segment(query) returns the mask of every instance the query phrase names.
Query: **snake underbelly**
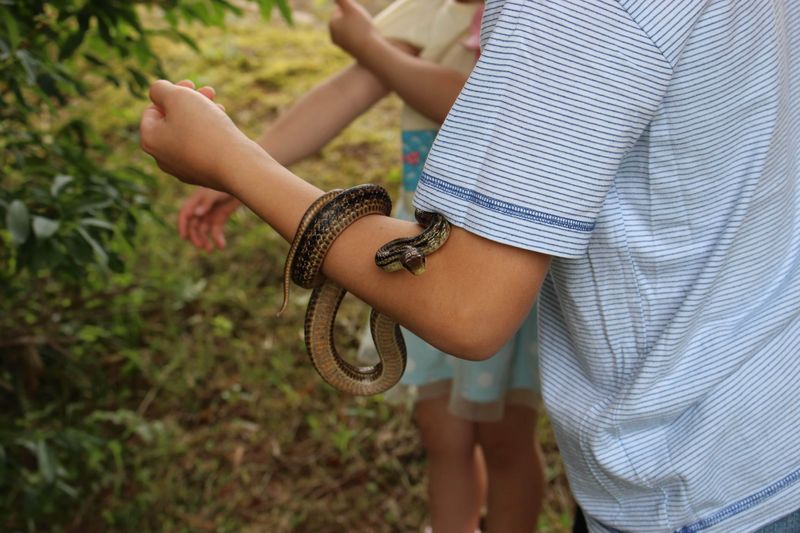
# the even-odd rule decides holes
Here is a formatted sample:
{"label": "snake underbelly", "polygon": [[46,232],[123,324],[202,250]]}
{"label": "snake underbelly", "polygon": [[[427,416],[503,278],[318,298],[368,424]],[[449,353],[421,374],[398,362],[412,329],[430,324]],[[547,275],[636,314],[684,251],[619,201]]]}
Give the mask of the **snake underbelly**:
{"label": "snake underbelly", "polygon": [[338,354],[334,341],[334,318],[347,291],[335,283],[326,279],[322,284],[313,290],[307,309],[304,331],[307,351],[314,367],[324,380],[341,391],[356,395],[373,395],[383,392],[398,382],[402,376],[406,366],[406,351],[399,325],[389,318],[373,309],[370,318],[372,336],[376,346],[380,347],[381,360],[375,365],[358,367],[349,363]]}

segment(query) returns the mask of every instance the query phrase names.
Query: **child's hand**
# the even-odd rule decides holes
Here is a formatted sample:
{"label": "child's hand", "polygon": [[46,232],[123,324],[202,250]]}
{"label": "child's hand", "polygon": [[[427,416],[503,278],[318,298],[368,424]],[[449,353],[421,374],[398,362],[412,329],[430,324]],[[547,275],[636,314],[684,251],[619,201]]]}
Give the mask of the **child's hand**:
{"label": "child's hand", "polygon": [[334,12],[329,23],[329,29],[332,41],[356,59],[359,59],[360,52],[368,45],[369,39],[374,30],[370,14],[358,3],[354,0],[336,0],[337,7]]}
{"label": "child's hand", "polygon": [[221,108],[211,100],[213,89],[207,88],[196,91],[186,83],[176,84],[160,79],[150,87],[151,104],[143,113],[140,125],[140,141],[142,149],[155,158],[161,169],[187,183],[200,185],[220,190],[226,190],[226,165],[245,149],[251,149],[252,142],[239,130]]}
{"label": "child's hand", "polygon": [[241,204],[236,198],[226,193],[201,187],[194,192],[183,204],[180,210],[178,220],[179,233],[182,238],[190,241],[197,249],[212,251],[215,244],[218,249],[223,249],[226,245],[224,234],[224,226],[232,214]]}

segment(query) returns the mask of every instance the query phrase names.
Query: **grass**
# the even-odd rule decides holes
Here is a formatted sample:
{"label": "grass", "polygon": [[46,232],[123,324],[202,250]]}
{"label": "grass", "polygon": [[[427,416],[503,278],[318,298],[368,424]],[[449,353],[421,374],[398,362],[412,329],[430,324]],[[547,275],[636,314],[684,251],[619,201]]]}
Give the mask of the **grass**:
{"label": "grass", "polygon": [[[339,394],[321,382],[307,361],[302,340],[302,321],[308,294],[296,288],[287,313],[277,319],[283,261],[288,245],[249,212],[238,213],[228,229],[229,249],[213,254],[200,253],[179,239],[173,226],[177,210],[188,189],[165,176],[153,191],[155,217],[143,223],[138,244],[129,254],[131,272],[108,280],[125,294],[107,302],[102,312],[112,314],[125,331],[93,334],[116,336],[104,360],[111,385],[117,384],[116,407],[147,423],[150,436],[132,430],[125,448],[133,457],[118,490],[105,492],[98,502],[84,502],[69,528],[78,531],[168,531],[339,532],[417,531],[426,523],[425,456],[409,410],[377,398],[355,398]],[[294,29],[275,21],[266,24],[253,11],[224,28],[192,29],[203,54],[166,42],[157,43],[169,73],[217,88],[219,100],[244,131],[253,136],[298,96],[350,61],[328,41],[320,2],[298,4]],[[399,187],[398,101],[390,97],[357,121],[320,154],[296,166],[294,171],[324,189],[373,181],[395,192]],[[143,103],[109,87],[92,103],[93,119],[118,150],[117,158],[144,161],[136,143],[136,122]],[[540,532],[569,532],[572,504],[550,426],[542,415],[538,430],[547,461],[548,492]],[[367,310],[350,304],[338,333],[340,346],[352,350]]]}

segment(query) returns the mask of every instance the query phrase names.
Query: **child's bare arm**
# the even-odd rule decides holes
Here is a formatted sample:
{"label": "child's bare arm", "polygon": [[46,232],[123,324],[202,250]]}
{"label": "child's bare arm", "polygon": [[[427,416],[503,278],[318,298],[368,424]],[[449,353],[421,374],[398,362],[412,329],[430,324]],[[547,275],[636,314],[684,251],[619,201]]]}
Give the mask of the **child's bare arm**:
{"label": "child's bare arm", "polygon": [[264,132],[256,141],[282,165],[290,165],[316,153],[335,137],[354,120],[390,92],[373,73],[362,66],[356,64],[348,67],[324,81],[299,99],[271,125]]}
{"label": "child's bare arm", "polygon": [[364,67],[368,69],[387,87],[398,94],[409,106],[438,123],[442,123],[464,85],[467,79],[467,75],[457,70],[445,67],[417,57],[416,53],[409,53],[409,49],[398,47],[378,33],[371,21],[369,14],[358,4],[352,0],[337,0],[338,7],[329,24],[332,41],[351,55]]}
{"label": "child's bare arm", "polygon": [[[319,84],[303,96],[266,129],[257,142],[283,165],[290,165],[316,153],[353,121],[390,92],[378,78],[364,67],[357,64],[348,67]],[[192,193],[183,203],[178,215],[179,234],[201,250],[212,251],[215,244],[220,249],[225,247],[224,227],[231,214],[239,207],[240,203],[236,198],[222,192],[200,188]]]}
{"label": "child's bare arm", "polygon": [[[444,351],[468,359],[484,359],[495,353],[517,329],[530,310],[549,265],[549,256],[496,243],[457,228],[442,249],[431,256],[428,271],[418,278],[404,273],[385,273],[374,265],[374,252],[388,240],[420,232],[416,224],[382,216],[370,216],[361,219],[344,232],[331,249],[323,269],[325,275]],[[292,238],[302,215],[321,191],[288,171],[236,128],[232,121],[210,100],[191,89],[160,81],[151,88],[152,105],[145,110],[140,127],[142,147],[155,158],[162,169],[186,182],[226,191],[236,196],[288,240]]]}

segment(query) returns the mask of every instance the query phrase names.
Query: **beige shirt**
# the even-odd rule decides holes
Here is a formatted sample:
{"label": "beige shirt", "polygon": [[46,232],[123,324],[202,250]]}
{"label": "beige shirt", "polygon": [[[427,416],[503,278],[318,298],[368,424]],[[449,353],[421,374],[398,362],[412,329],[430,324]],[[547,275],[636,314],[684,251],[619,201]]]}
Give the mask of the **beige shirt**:
{"label": "beige shirt", "polygon": [[[385,38],[405,42],[421,50],[419,58],[469,74],[476,63],[476,51],[466,47],[463,42],[469,34],[469,27],[480,3],[460,3],[453,0],[397,0],[375,17],[374,22],[376,27]],[[408,130],[438,129],[441,125],[405,105],[401,117],[401,129]]]}

